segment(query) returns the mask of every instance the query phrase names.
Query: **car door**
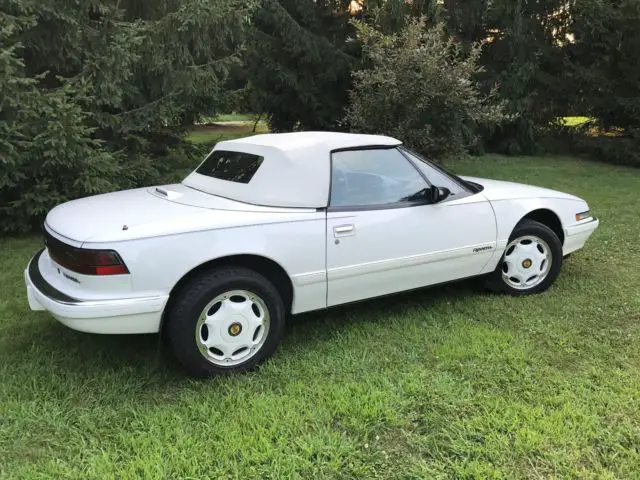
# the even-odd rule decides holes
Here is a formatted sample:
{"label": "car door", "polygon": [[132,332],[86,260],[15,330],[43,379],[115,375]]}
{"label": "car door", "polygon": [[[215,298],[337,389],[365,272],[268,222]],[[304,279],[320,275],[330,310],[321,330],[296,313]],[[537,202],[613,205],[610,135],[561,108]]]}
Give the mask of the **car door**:
{"label": "car door", "polygon": [[[484,196],[465,190],[460,183],[445,201],[432,204],[418,194],[429,187],[428,172],[415,159],[399,148],[380,148],[345,149],[332,153],[332,178],[330,200],[327,212],[327,302],[330,306],[449,281],[479,274],[492,255],[496,245],[496,230],[495,217],[491,206]],[[441,183],[447,178],[456,185],[456,180],[443,174],[444,178],[436,178]]]}

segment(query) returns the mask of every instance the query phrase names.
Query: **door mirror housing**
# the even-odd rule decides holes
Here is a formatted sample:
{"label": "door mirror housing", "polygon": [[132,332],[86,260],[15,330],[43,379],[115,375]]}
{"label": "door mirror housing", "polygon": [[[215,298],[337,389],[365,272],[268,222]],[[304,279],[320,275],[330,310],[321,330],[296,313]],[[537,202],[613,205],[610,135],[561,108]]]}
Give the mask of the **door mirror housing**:
{"label": "door mirror housing", "polygon": [[451,191],[445,187],[438,187],[432,185],[429,192],[430,202],[434,204],[443,201],[451,195]]}

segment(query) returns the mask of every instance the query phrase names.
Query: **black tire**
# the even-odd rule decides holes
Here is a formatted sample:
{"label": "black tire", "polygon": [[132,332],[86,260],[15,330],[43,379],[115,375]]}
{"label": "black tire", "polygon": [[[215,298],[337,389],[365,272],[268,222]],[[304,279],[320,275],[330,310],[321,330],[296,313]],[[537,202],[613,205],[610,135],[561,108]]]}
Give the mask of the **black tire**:
{"label": "black tire", "polygon": [[545,279],[540,283],[528,289],[517,289],[508,284],[503,278],[502,272],[505,253],[500,260],[495,270],[484,279],[485,286],[489,289],[495,292],[508,294],[514,296],[530,295],[540,293],[548,289],[555,281],[560,273],[563,257],[562,244],[555,232],[545,225],[534,220],[524,219],[514,229],[509,239],[508,245],[513,240],[523,236],[534,236],[539,238],[546,242],[551,252],[551,267]]}
{"label": "black tire", "polygon": [[[247,370],[257,366],[274,353],[283,336],[286,313],[282,299],[274,285],[263,276],[249,269],[242,267],[224,267],[202,272],[190,279],[180,290],[170,304],[163,330],[171,350],[179,362],[190,376],[198,378],[206,378],[214,375]],[[207,304],[220,295],[233,290],[244,290],[258,296],[265,303],[270,319],[270,323],[266,338],[256,353],[245,362],[231,366],[223,366],[210,362],[200,351],[195,337],[198,318]]]}

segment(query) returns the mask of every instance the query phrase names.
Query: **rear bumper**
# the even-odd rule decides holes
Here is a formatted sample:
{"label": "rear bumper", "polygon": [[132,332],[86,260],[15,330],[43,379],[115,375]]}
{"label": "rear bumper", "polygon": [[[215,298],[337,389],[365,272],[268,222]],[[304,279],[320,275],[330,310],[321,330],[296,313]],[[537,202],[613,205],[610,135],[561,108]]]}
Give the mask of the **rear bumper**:
{"label": "rear bumper", "polygon": [[565,228],[565,239],[563,247],[563,254],[567,255],[582,248],[590,236],[599,226],[599,221],[596,217],[586,222]]}
{"label": "rear bumper", "polygon": [[46,310],[60,322],[72,329],[90,333],[119,334],[158,333],[162,314],[169,295],[118,299],[96,300],[82,300],[71,297],[56,289],[43,278],[38,266],[38,261],[43,252],[42,250],[33,257],[24,273],[27,295],[30,308],[35,311]]}

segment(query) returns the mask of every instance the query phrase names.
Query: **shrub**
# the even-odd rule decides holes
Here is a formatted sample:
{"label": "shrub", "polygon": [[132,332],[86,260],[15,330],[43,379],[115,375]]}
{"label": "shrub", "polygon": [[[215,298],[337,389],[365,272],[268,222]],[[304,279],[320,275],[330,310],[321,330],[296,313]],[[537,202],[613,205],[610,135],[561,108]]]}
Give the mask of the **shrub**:
{"label": "shrub", "polygon": [[620,137],[600,136],[596,137],[584,135],[575,137],[572,146],[572,153],[584,155],[594,160],[612,164],[635,167],[640,169],[640,140],[629,137]]}
{"label": "shrub", "polygon": [[423,153],[436,158],[462,154],[478,147],[479,139],[478,134],[479,128],[490,128],[503,120],[502,105],[494,99],[494,94],[482,94],[473,78],[482,70],[478,65],[480,46],[475,44],[467,53],[453,38],[447,38],[442,27],[425,28],[425,21],[412,21],[396,35],[386,35],[362,23],[357,24],[358,38],[362,44],[364,59],[368,68],[354,72],[354,85],[350,93],[351,103],[345,119],[353,131],[387,134],[398,138]]}

